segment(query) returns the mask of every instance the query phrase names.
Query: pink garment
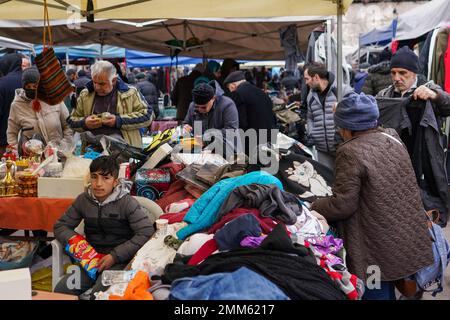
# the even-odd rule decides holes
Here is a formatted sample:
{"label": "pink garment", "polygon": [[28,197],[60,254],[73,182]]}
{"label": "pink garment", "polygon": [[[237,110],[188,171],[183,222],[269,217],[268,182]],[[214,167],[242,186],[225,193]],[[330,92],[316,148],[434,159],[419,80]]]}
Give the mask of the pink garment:
{"label": "pink garment", "polygon": [[448,45],[446,51],[444,55],[445,77],[444,86],[444,90],[448,93],[450,93],[450,36],[449,34],[448,41]]}
{"label": "pink garment", "polygon": [[165,131],[165,130],[177,127],[178,123],[177,121],[164,121],[156,120],[158,121],[153,121],[151,125],[151,130],[152,132],[157,131]]}

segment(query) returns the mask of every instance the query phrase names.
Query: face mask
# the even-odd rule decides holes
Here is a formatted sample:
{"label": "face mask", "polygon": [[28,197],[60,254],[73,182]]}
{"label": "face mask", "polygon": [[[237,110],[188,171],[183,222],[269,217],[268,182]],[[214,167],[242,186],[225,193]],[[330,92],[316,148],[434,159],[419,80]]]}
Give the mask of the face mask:
{"label": "face mask", "polygon": [[25,90],[25,94],[27,98],[31,99],[35,99],[36,95],[36,90],[32,89],[23,89]]}

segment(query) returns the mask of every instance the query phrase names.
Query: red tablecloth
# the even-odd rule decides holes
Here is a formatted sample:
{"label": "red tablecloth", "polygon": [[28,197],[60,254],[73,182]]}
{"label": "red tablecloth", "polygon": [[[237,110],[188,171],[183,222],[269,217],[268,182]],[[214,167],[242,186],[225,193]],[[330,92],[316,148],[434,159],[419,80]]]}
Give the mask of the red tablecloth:
{"label": "red tablecloth", "polygon": [[10,198],[0,198],[0,228],[26,230],[45,230],[53,233],[53,227],[56,221],[61,217],[74,201],[74,199],[65,199],[37,198],[12,197]]}

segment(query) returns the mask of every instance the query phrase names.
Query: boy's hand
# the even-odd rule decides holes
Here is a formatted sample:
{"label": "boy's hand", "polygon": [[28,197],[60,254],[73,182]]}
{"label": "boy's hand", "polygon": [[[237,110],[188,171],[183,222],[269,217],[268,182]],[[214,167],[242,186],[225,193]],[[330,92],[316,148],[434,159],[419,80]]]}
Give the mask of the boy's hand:
{"label": "boy's hand", "polygon": [[99,273],[105,270],[107,270],[111,268],[115,263],[115,261],[114,257],[110,254],[109,254],[105,256],[99,261],[98,267],[98,271]]}

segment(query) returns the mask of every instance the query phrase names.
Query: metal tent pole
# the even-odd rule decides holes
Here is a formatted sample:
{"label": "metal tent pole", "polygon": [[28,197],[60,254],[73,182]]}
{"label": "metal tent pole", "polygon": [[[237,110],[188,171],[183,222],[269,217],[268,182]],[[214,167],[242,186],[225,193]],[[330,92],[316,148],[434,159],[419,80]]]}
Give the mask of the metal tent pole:
{"label": "metal tent pole", "polygon": [[336,1],[337,5],[337,86],[338,100],[339,102],[342,98],[343,86],[343,80],[342,57],[342,29],[343,9],[343,5],[342,0],[338,0]]}
{"label": "metal tent pole", "polygon": [[327,58],[327,62],[326,66],[328,71],[331,71],[334,73],[336,71],[332,70],[331,70],[332,66],[332,56],[333,54],[331,44],[331,33],[332,35],[331,25],[332,21],[331,18],[330,18],[326,20],[326,46]]}
{"label": "metal tent pole", "polygon": [[69,55],[69,51],[68,53],[69,48],[67,46],[66,51],[66,68],[65,66],[66,72],[69,70],[69,62],[70,64]]}

